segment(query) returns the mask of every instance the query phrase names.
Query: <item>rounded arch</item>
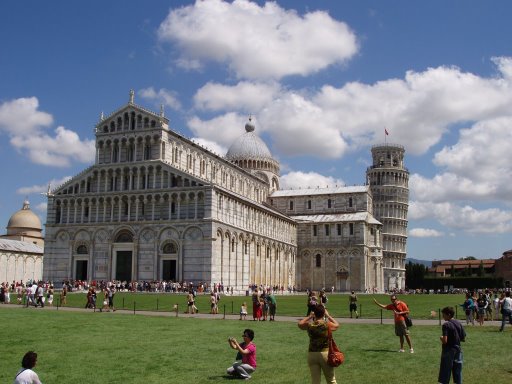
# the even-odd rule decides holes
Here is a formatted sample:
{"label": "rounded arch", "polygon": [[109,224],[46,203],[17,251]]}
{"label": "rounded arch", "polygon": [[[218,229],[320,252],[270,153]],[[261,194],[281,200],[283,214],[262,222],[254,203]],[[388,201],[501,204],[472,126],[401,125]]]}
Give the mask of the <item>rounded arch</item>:
{"label": "rounded arch", "polygon": [[134,240],[134,236],[133,232],[125,228],[120,230],[114,235],[114,242],[117,243],[132,243]]}
{"label": "rounded arch", "polygon": [[164,254],[177,254],[178,252],[178,245],[175,241],[169,240],[162,244],[161,251]]}

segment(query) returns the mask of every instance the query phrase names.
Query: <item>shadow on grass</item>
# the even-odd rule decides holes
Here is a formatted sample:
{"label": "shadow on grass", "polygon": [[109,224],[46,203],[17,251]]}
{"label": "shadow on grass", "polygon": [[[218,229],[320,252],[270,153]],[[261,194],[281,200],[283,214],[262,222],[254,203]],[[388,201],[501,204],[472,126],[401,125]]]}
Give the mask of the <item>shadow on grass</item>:
{"label": "shadow on grass", "polygon": [[396,350],[384,349],[363,349],[364,351],[369,352],[378,352],[383,353],[381,352],[390,353],[397,353],[397,351]]}
{"label": "shadow on grass", "polygon": [[232,375],[217,375],[215,376],[208,376],[208,380],[212,380],[212,381],[221,379],[228,380],[234,380],[239,379],[239,380],[241,379],[237,377]]}

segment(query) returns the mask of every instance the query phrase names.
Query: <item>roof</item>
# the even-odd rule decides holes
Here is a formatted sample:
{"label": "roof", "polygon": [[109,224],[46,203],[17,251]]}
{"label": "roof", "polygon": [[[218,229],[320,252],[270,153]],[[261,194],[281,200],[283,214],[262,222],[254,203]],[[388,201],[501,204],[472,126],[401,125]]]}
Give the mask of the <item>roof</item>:
{"label": "roof", "polygon": [[42,229],[41,221],[35,213],[30,210],[30,204],[26,199],[23,204],[23,208],[12,215],[9,220],[7,227],[9,233],[12,234],[10,229],[35,229],[41,231]]}
{"label": "roof", "polygon": [[4,239],[0,238],[0,250],[7,251],[11,251],[25,253],[30,253],[43,254],[45,250],[41,247],[32,243],[21,241],[8,239]]}
{"label": "roof", "polygon": [[478,259],[476,260],[445,260],[433,261],[432,263],[433,267],[438,266],[442,266],[451,267],[452,264],[456,267],[458,266],[467,267],[468,265],[479,266],[482,262],[485,268],[485,266],[490,266],[494,265],[496,260],[494,259]]}
{"label": "roof", "polygon": [[350,222],[363,221],[367,222],[371,224],[382,224],[371,215],[367,212],[357,212],[355,213],[326,214],[318,215],[312,215],[292,216],[293,219],[299,222],[327,223],[328,222]]}
{"label": "roof", "polygon": [[262,139],[257,136],[254,132],[254,125],[250,122],[246,124],[246,132],[233,143],[224,157],[230,161],[241,160],[274,160],[269,149]]}
{"label": "roof", "polygon": [[321,188],[311,188],[297,189],[279,190],[274,192],[270,197],[282,197],[317,195],[324,195],[356,193],[363,193],[369,191],[369,185],[360,185],[358,186],[340,186]]}

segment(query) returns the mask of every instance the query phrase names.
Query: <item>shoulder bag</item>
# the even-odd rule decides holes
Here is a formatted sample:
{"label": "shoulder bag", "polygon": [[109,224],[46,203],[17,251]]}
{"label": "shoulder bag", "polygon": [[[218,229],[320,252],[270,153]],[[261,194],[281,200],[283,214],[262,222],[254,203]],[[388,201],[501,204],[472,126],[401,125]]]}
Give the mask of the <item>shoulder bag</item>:
{"label": "shoulder bag", "polygon": [[344,352],[340,351],[335,342],[332,336],[332,332],[330,327],[328,324],[328,346],[329,344],[328,358],[327,362],[330,366],[335,367],[337,367],[343,363],[345,359]]}
{"label": "shoulder bag", "polygon": [[[412,327],[413,325],[412,319],[410,318],[409,314],[403,314],[404,320],[407,327],[408,328]],[[396,303],[395,306],[396,311],[399,311],[397,305],[396,307]]]}

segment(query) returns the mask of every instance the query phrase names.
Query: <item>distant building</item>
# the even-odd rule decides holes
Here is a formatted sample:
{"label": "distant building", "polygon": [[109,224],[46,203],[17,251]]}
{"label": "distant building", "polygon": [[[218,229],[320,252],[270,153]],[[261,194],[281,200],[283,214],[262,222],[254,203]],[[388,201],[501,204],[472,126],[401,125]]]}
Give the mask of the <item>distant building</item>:
{"label": "distant building", "polygon": [[496,260],[495,265],[495,273],[497,277],[503,278],[506,287],[512,287],[512,250],[508,250],[503,253],[502,257]]}
{"label": "distant building", "polygon": [[496,259],[484,259],[478,260],[446,260],[432,261],[432,267],[428,269],[428,273],[437,277],[460,276],[466,275],[469,276],[476,276],[482,267],[485,275],[495,275],[495,267]]}
{"label": "distant building", "polygon": [[42,235],[42,226],[38,216],[30,210],[30,205],[28,201],[24,201],[22,209],[14,213],[9,220],[7,227],[7,234],[0,236],[0,281],[10,283],[14,281],[40,280],[42,277],[43,267],[44,239]]}
{"label": "distant building", "polygon": [[[408,196],[408,172],[403,166],[403,147],[385,144],[373,148],[374,165],[367,175],[369,183],[363,186],[284,190],[280,189],[279,162],[273,157],[265,143],[255,133],[255,127],[251,120],[245,126],[245,132],[231,146],[224,158],[173,131],[162,111],[155,113],[135,104],[132,91],[127,104],[106,117],[102,115],[96,127],[96,159],[94,164],[48,194],[44,279],[56,281],[67,279],[98,280],[168,280],[225,285],[244,292],[251,284],[316,289],[335,287],[337,291],[385,290],[405,287],[404,273]],[[384,223],[387,256],[383,254],[383,224],[372,214],[377,208]],[[373,193],[379,195],[376,204]]]}

